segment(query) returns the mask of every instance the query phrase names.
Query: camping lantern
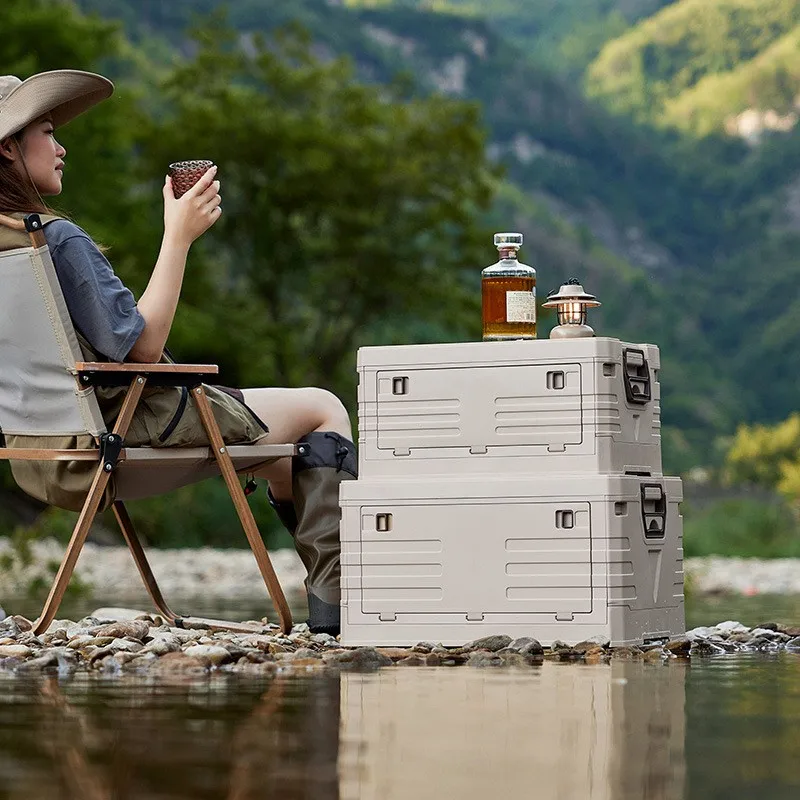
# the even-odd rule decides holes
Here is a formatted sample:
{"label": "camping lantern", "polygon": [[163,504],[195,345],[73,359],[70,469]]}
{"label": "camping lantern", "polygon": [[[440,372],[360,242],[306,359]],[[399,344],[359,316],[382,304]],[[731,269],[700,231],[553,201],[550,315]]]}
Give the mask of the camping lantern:
{"label": "camping lantern", "polygon": [[587,309],[591,307],[597,307],[601,305],[595,296],[585,293],[583,287],[575,277],[560,287],[558,291],[549,295],[543,307],[557,309],[558,325],[551,330],[550,339],[591,337],[595,335],[593,330],[587,323]]}

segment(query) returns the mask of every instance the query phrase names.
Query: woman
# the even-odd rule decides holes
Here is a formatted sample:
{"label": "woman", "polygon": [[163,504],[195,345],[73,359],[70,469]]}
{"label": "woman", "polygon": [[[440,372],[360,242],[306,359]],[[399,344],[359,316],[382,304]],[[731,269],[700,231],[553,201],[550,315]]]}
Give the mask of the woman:
{"label": "woman", "polygon": [[[105,360],[150,363],[162,360],[180,294],[188,252],[192,243],[214,224],[222,214],[220,185],[214,166],[181,199],[175,199],[169,176],[163,185],[164,237],[148,286],[137,301],[115,274],[105,257],[82,229],[53,212],[42,198],[60,195],[67,152],[56,138],[57,129],[113,93],[113,83],[96,74],[72,70],[39,73],[23,81],[13,76],[0,77],[0,213],[18,217],[31,212],[42,214],[45,234],[65,300],[87,360]],[[255,474],[269,481],[268,498],[292,536],[308,571],[309,627],[316,632],[339,633],[339,482],[356,477],[356,461],[348,414],[336,396],[318,388],[289,389],[208,387],[209,397],[227,443],[305,441],[310,446],[307,455],[278,461]],[[208,443],[192,404],[181,403],[175,389],[153,389],[141,406],[151,410],[147,416],[136,414],[127,441],[161,447]],[[112,394],[100,400],[106,424],[112,425],[121,400]],[[27,245],[8,229],[0,228],[0,250]]]}

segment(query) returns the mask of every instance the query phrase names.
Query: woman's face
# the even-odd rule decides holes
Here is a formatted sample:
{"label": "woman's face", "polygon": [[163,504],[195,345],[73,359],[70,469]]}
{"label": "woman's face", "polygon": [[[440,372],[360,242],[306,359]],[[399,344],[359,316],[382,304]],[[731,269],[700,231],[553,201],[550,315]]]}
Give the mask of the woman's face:
{"label": "woman's face", "polygon": [[55,139],[53,122],[48,115],[26,126],[19,138],[25,167],[17,157],[15,167],[24,178],[26,166],[32,182],[42,196],[52,196],[60,194],[62,190],[62,173],[66,151]]}

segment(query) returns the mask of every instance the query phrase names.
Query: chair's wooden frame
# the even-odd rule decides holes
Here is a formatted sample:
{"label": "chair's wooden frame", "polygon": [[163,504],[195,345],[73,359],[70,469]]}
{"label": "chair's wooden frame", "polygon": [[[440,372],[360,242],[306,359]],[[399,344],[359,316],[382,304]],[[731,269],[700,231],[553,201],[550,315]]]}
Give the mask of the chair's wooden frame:
{"label": "chair's wooden frame", "polygon": [[[137,453],[148,453],[147,462],[155,467],[185,462],[187,448],[159,448],[153,460],[153,448],[125,448],[124,439],[143,391],[148,382],[162,386],[187,386],[211,445],[207,448],[190,448],[194,457],[200,452],[215,459],[229,492],[277,614],[281,630],[288,634],[293,626],[291,612],[241,485],[228,447],[224,442],[202,383],[206,376],[218,374],[217,365],[77,362],[75,368],[77,381],[83,389],[88,385],[127,385],[128,389],[112,432],[101,436],[96,450],[64,450],[0,448],[0,460],[27,460],[46,461],[93,460],[99,463],[59,569],[41,613],[32,626],[35,634],[44,632],[55,617],[111,476],[121,461],[136,461]],[[171,610],[164,599],[123,502],[115,501],[113,505],[114,514],[146,588],[158,612],[173,626],[203,625],[215,629],[251,632],[253,627],[239,623],[180,616]],[[302,453],[303,444],[254,445],[265,462]],[[0,223],[28,232],[35,249],[47,245],[42,228],[30,230],[20,221],[0,215]],[[233,448],[238,455],[246,455],[247,445]]]}

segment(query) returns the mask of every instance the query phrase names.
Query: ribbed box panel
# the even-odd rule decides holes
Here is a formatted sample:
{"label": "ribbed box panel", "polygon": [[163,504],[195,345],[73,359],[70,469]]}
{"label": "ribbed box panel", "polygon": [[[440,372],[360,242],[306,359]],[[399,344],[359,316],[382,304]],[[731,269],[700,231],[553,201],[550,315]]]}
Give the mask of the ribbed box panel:
{"label": "ribbed box panel", "polygon": [[596,635],[608,636],[615,646],[676,635],[684,631],[681,483],[679,479],[585,474],[496,478],[474,476],[418,479],[364,479],[342,483],[342,639],[344,644],[407,645],[425,640],[455,646],[491,633],[536,637],[545,645],[558,638],[572,643]]}
{"label": "ribbed box panel", "polygon": [[361,348],[358,355],[359,391],[359,463],[361,476],[371,478],[427,475],[592,473],[661,475],[659,353],[653,344],[628,344],[612,338],[492,342]]}

